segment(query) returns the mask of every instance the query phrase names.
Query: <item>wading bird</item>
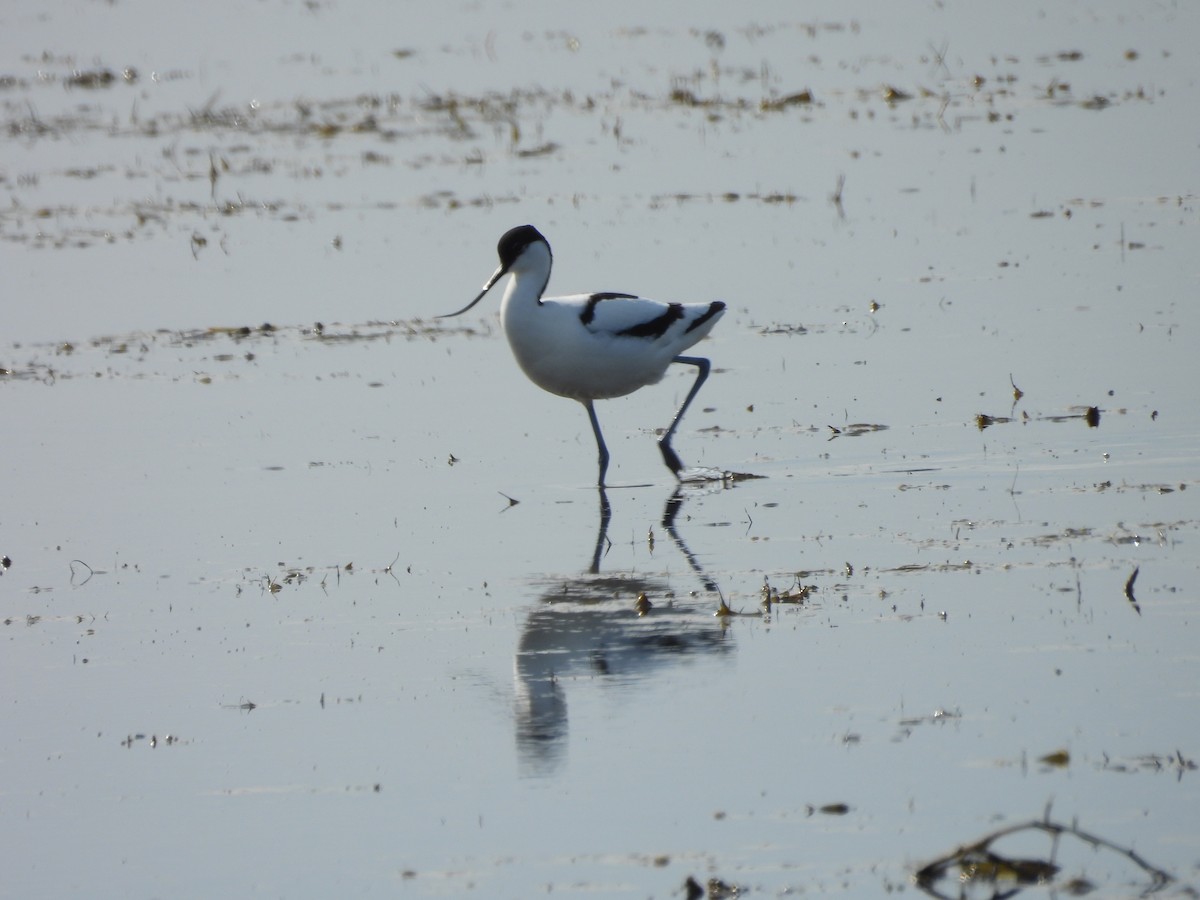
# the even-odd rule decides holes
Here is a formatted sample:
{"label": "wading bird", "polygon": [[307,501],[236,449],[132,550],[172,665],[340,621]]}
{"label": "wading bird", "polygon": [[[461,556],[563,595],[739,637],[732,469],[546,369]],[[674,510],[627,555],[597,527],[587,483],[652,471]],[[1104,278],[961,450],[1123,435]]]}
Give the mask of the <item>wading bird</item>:
{"label": "wading bird", "polygon": [[709,374],[710,362],[705,358],[679,355],[705,337],[723,314],[727,305],[721,301],[687,304],[662,302],[621,293],[605,292],[544,298],[552,267],[552,253],[546,238],[531,225],[522,225],[507,231],[498,242],[499,267],[483,286],[479,295],[461,310],[437,318],[459,316],[475,306],[504,275],[512,275],[503,295],[501,314],[503,328],[517,362],[530,380],[546,391],[578,401],[586,408],[597,443],[599,458],[598,486],[604,487],[609,455],[594,408],[594,400],[620,397],[661,380],[671,362],[695,366],[698,371],[694,383],[659,443],[664,462],[678,478],[684,466],[670,444],[679,422]]}

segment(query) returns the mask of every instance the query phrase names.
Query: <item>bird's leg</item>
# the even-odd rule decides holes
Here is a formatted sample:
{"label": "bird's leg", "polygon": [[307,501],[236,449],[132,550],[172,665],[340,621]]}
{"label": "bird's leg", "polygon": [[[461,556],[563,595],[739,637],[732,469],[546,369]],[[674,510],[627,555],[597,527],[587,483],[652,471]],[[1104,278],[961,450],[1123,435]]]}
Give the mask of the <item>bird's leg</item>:
{"label": "bird's leg", "polygon": [[606,535],[611,518],[611,507],[604,487],[602,484],[598,489],[600,505],[599,510],[599,527],[590,572],[592,574],[599,574],[600,560],[611,543]]}
{"label": "bird's leg", "polygon": [[598,447],[598,458],[599,466],[598,487],[603,489],[605,485],[605,478],[609,460],[609,453],[603,438],[595,411],[593,400],[583,401],[588,413]]}
{"label": "bird's leg", "polygon": [[710,369],[709,359],[696,357],[678,356],[671,362],[693,365],[698,369],[696,380],[673,419],[671,424],[659,442],[659,446],[665,463],[678,478],[683,466],[682,462],[671,446],[671,440],[683,416],[708,376]]}

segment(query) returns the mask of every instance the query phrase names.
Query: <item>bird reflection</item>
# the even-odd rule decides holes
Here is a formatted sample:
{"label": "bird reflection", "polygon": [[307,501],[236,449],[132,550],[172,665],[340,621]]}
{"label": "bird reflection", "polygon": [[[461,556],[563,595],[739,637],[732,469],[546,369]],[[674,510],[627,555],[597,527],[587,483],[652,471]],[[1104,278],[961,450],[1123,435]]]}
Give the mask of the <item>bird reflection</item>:
{"label": "bird reflection", "polygon": [[[601,488],[599,492],[599,528],[588,574],[555,581],[543,591],[522,630],[515,657],[516,731],[518,754],[523,775],[548,775],[556,771],[564,759],[569,731],[565,685],[580,677],[645,679],[686,658],[702,654],[723,654],[733,649],[730,639],[719,623],[688,598],[660,600],[670,590],[664,578],[640,573],[600,573],[600,564],[610,544],[607,533],[612,511],[606,492]],[[684,486],[677,486],[666,502],[660,523],[707,591],[718,591],[678,532],[675,521],[687,497]],[[652,598],[653,606],[644,616],[635,608],[635,598],[644,593]]]}

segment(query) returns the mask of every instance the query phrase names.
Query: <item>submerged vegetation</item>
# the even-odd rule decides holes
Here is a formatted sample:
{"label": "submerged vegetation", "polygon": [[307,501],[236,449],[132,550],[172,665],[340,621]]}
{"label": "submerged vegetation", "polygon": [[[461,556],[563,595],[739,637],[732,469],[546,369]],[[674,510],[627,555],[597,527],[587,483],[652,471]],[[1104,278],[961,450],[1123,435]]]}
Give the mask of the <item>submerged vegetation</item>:
{"label": "submerged vegetation", "polygon": [[[229,103],[218,89],[199,105],[159,103],[197,80],[196,72],[183,68],[145,73],[130,65],[95,63],[82,67],[74,56],[31,55],[0,77],[0,129],[19,151],[0,178],[12,201],[0,210],[0,239],[34,247],[79,248],[102,242],[135,240],[161,229],[183,228],[192,236],[211,218],[256,215],[287,221],[321,209],[290,200],[285,181],[336,178],[373,166],[402,166],[413,172],[541,159],[552,166],[564,165],[599,144],[617,149],[642,143],[664,121],[699,134],[712,127],[759,132],[765,140],[795,140],[795,130],[822,120],[880,121],[890,128],[954,131],[1011,123],[1028,108],[1069,104],[1092,110],[1155,99],[1144,88],[1116,89],[1075,101],[1065,69],[1083,58],[1079,51],[1065,51],[1038,61],[1050,69],[1046,83],[1026,83],[1015,74],[1023,62],[1013,56],[979,61],[990,74],[949,71],[946,46],[932,47],[915,61],[916,80],[905,87],[840,81],[820,89],[786,83],[766,60],[755,68],[724,61],[731,36],[708,30],[687,35],[710,53],[710,63],[685,74],[663,73],[653,86],[616,81],[588,90],[525,85],[473,94],[450,90],[367,92],[327,96],[300,94]],[[727,184],[696,192],[674,192],[641,199],[651,205],[681,201],[795,203],[805,199],[789,188]],[[366,201],[380,209],[431,207],[449,211],[518,202],[518,197],[439,189]],[[87,138],[91,152],[70,162],[37,152],[40,147]],[[802,37],[858,32],[855,24],[825,22],[799,28]],[[48,188],[89,181],[107,188],[85,192],[96,200],[63,200],[73,192]],[[423,53],[408,48],[390,54],[398,73],[421,63]],[[757,41],[784,26],[749,29],[740,37]],[[645,32],[627,28],[619,36],[635,44]],[[345,209],[346,201],[326,201],[325,211]],[[188,184],[210,187],[204,200]],[[149,192],[136,186],[147,181],[157,186]]]}

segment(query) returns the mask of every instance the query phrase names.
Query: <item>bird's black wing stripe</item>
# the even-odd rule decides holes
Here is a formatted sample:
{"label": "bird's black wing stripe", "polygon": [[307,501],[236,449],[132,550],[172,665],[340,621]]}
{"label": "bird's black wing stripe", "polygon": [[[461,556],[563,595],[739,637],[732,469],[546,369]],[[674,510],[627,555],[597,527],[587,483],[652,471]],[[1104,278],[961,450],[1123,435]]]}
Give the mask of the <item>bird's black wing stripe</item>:
{"label": "bird's black wing stripe", "polygon": [[690,323],[686,331],[690,332],[700,327],[724,310],[727,305],[722,301],[713,301],[706,312]]}
{"label": "bird's black wing stripe", "polygon": [[595,315],[595,308],[598,303],[604,300],[617,299],[637,299],[636,295],[631,295],[623,293],[611,292],[599,292],[589,295],[586,305],[580,314],[580,320],[583,325],[587,325],[591,323]]}
{"label": "bird's black wing stripe", "polygon": [[650,320],[617,332],[618,336],[640,337],[656,339],[662,336],[674,322],[683,317],[684,313],[682,304],[676,303],[671,303],[662,314]]}

